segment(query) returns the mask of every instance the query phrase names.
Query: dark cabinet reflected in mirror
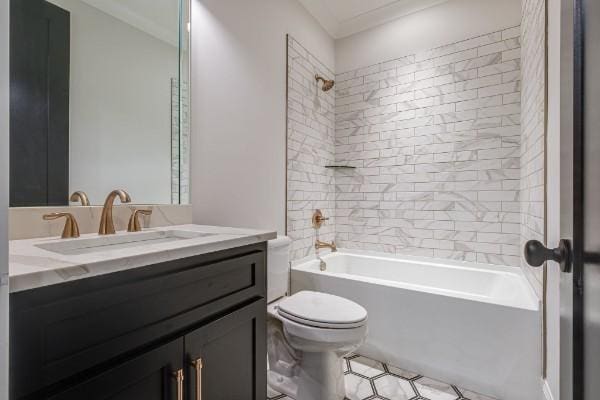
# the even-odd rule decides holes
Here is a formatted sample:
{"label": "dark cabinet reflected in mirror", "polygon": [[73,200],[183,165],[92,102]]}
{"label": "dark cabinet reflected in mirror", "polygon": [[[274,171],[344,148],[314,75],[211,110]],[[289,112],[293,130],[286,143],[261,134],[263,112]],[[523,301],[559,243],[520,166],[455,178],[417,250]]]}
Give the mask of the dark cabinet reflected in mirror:
{"label": "dark cabinet reflected in mirror", "polygon": [[101,204],[107,193],[116,188],[125,188],[137,203],[157,204],[188,203],[189,161],[189,72],[188,68],[189,4],[187,0],[158,0],[150,2],[142,0],[11,0],[10,97],[10,203],[11,207],[58,206],[69,205],[70,193],[81,190],[87,193],[92,205]]}
{"label": "dark cabinet reflected in mirror", "polygon": [[11,40],[10,57],[11,101],[10,124],[11,128],[10,153],[10,205],[15,206],[68,205],[69,187],[69,92],[70,43],[70,12],[45,1],[38,0],[12,1],[11,3]]}

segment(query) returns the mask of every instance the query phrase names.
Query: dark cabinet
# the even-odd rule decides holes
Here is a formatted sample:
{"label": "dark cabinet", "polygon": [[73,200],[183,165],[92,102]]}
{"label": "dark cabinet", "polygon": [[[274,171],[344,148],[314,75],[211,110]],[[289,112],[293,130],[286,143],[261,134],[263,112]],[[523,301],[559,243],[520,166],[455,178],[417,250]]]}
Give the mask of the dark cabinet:
{"label": "dark cabinet", "polygon": [[51,400],[132,400],[136,399],[153,400],[205,399],[216,400],[265,400],[266,394],[266,369],[263,364],[266,352],[264,340],[265,334],[265,300],[258,300],[162,346],[150,350],[85,381],[79,383],[49,398]]}
{"label": "dark cabinet", "polygon": [[[205,400],[266,399],[266,242],[208,254],[11,294],[10,400],[47,399],[142,399]],[[179,370],[183,380],[179,391],[175,375]],[[197,389],[201,383],[203,397],[197,397]]]}
{"label": "dark cabinet", "polygon": [[185,336],[185,344],[188,372],[187,386],[190,399],[223,400],[266,400],[266,370],[265,364],[266,351],[264,338],[266,333],[265,316],[266,302],[262,300],[226,316],[192,332]]}
{"label": "dark cabinet", "polygon": [[69,157],[70,89],[70,12],[44,0],[12,0],[10,4],[10,197],[10,207],[53,206],[65,206],[69,204]]}
{"label": "dark cabinet", "polygon": [[182,379],[184,342],[183,337],[154,349],[114,367],[98,375],[73,386],[64,391],[48,398],[52,400],[132,400],[136,399],[153,400],[178,400],[178,391],[182,392],[182,388],[178,381]]}

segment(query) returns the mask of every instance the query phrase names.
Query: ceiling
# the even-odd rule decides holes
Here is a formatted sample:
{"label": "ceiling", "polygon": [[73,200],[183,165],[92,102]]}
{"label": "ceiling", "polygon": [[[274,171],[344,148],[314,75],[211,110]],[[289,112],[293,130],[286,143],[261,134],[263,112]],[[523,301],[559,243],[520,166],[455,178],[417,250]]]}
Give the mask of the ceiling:
{"label": "ceiling", "polygon": [[366,30],[404,16],[445,2],[450,0],[299,0],[304,6],[319,22],[328,32],[332,36],[337,39],[348,36],[361,31]]}
{"label": "ceiling", "polygon": [[179,0],[153,0],[150,2],[146,0],[81,0],[84,2],[106,13],[155,37],[176,46],[178,45]]}

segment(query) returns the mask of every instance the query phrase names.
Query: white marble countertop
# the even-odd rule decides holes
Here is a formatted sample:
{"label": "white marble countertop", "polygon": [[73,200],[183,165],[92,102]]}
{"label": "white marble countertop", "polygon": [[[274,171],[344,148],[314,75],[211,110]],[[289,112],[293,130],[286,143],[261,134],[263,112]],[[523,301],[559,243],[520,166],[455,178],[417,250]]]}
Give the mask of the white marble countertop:
{"label": "white marble countertop", "polygon": [[276,238],[277,232],[235,228],[197,225],[181,225],[147,229],[140,233],[119,232],[115,235],[103,236],[102,239],[109,245],[128,235],[138,235],[153,232],[184,231],[211,234],[210,236],[196,237],[188,239],[144,244],[140,242],[134,246],[110,248],[81,254],[64,254],[42,248],[53,244],[68,247],[70,242],[100,237],[96,234],[87,234],[78,239],[42,238],[23,240],[14,240],[9,242],[9,276],[10,292],[16,292],[135,268],[172,260],[224,250],[262,242]]}

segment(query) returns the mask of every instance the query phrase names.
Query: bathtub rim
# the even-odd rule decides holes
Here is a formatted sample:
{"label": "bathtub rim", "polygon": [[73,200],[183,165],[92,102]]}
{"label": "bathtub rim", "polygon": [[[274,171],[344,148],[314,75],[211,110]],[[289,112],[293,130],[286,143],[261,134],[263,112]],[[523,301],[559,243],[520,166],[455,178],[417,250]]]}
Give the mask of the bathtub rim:
{"label": "bathtub rim", "polygon": [[360,276],[349,274],[323,271],[307,266],[318,260],[317,256],[313,255],[291,262],[291,270],[348,280],[364,282],[407,290],[411,290],[468,301],[476,301],[501,307],[521,309],[540,313],[541,303],[529,281],[525,275],[521,267],[456,260],[450,260],[439,258],[393,254],[362,250],[338,248],[337,253],[328,252],[320,257],[325,261],[334,257],[346,255],[367,257],[395,261],[400,261],[431,265],[437,267],[446,267],[483,270],[487,272],[499,275],[514,275],[523,283],[522,287],[525,292],[525,300],[515,304],[508,304],[497,299],[491,299],[486,297],[478,298],[475,294],[472,298],[457,293],[452,295],[452,291],[432,288],[420,285],[406,285],[396,282],[379,278]]}

